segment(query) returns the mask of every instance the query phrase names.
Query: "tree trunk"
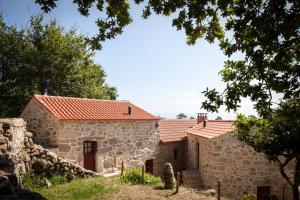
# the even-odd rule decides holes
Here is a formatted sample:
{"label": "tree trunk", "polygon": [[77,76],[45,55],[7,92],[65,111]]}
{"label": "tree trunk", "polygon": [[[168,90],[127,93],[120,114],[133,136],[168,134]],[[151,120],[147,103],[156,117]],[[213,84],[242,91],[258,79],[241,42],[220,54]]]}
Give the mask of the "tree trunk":
{"label": "tree trunk", "polygon": [[298,185],[299,187],[300,185],[300,157],[297,157],[296,159],[296,163],[294,175],[293,193],[293,200],[300,200],[299,195]]}

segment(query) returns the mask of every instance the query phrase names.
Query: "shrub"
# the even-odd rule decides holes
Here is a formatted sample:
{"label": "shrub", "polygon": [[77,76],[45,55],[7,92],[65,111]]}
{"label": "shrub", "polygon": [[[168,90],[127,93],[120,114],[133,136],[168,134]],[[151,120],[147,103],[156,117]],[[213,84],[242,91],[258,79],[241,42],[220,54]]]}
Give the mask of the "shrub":
{"label": "shrub", "polygon": [[242,200],[256,200],[256,196],[254,194],[250,193],[249,194],[243,195]]}
{"label": "shrub", "polygon": [[124,171],[123,175],[121,175],[118,179],[120,182],[125,183],[138,184],[155,185],[159,183],[160,183],[160,178],[152,175],[148,173],[145,173],[144,176],[144,182],[142,179],[142,171],[141,169],[137,167],[132,167],[134,168],[130,168]]}

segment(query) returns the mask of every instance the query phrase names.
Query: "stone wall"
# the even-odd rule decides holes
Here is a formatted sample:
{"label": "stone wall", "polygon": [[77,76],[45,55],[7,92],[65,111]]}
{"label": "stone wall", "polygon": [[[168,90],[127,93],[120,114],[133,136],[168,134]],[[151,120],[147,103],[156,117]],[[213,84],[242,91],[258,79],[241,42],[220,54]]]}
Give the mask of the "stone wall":
{"label": "stone wall", "polygon": [[39,145],[34,144],[31,138],[32,137],[32,133],[26,131],[26,124],[23,119],[0,119],[0,195],[12,193],[16,190],[21,189],[21,175],[27,173],[30,169],[35,173],[45,177],[49,177],[56,173],[57,174],[68,174],[70,178],[92,176],[96,175],[94,172],[86,170],[59,157],[55,154],[46,149],[43,148]]}
{"label": "stone wall", "polygon": [[[196,157],[197,142],[199,142],[200,155],[199,160],[199,173],[206,188],[217,188],[217,181],[222,180],[222,195],[229,198],[240,199],[245,193],[252,193],[256,194],[257,190],[257,186],[271,186],[271,194],[274,194],[281,199],[283,187],[286,183],[279,173],[279,169],[276,163],[268,160],[264,154],[255,152],[253,148],[243,143],[236,138],[228,134],[211,140],[201,137],[188,134],[188,169],[192,170],[197,168]],[[291,191],[289,187],[287,187],[287,192],[286,199],[290,199]],[[291,175],[292,169],[290,165],[288,168],[288,174]]]}
{"label": "stone wall", "polygon": [[115,167],[120,169],[122,160],[125,166],[142,165],[146,160],[154,158],[154,156],[158,150],[159,140],[159,133],[156,125],[156,121],[145,121],[139,120],[131,121],[93,121],[61,121],[57,130],[58,146],[57,153],[62,157],[76,162],[81,166],[83,166],[83,145],[84,141],[97,141],[96,166],[96,171],[104,173],[113,171]]}
{"label": "stone wall", "polygon": [[[174,171],[174,173],[179,172],[185,169],[185,141],[177,141],[179,142],[175,142],[161,143],[159,147],[159,152],[155,157],[153,164],[153,171],[154,175],[158,176],[162,176],[163,170],[165,163],[171,163]],[[174,150],[177,149],[177,159],[174,159]]]}
{"label": "stone wall", "polygon": [[26,121],[27,125],[27,130],[33,133],[33,138],[35,143],[39,144],[45,147],[56,147],[57,145],[57,131],[56,131],[59,124],[57,119],[40,103],[33,97],[27,105],[22,113],[21,112],[20,118],[22,118]]}

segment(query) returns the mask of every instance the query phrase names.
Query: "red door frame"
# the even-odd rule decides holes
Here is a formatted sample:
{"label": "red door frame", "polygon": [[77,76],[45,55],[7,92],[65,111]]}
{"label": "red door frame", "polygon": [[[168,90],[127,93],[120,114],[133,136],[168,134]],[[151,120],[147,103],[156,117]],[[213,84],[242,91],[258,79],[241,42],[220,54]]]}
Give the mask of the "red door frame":
{"label": "red door frame", "polygon": [[84,141],[83,147],[84,161],[84,168],[89,170],[96,171],[96,158],[95,160],[97,149],[97,142],[95,141]]}

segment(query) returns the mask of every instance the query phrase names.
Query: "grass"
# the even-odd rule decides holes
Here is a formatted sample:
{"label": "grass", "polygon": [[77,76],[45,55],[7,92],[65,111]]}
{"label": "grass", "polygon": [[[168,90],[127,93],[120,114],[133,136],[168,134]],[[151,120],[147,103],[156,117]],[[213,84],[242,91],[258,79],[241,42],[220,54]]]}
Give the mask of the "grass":
{"label": "grass", "polygon": [[112,187],[108,186],[103,183],[103,178],[101,177],[96,177],[92,178],[82,179],[77,179],[65,184],[55,185],[49,188],[39,188],[34,191],[39,193],[44,197],[49,200],[53,200],[66,199],[71,200],[92,199],[100,199],[104,197],[110,193],[116,191]]}

